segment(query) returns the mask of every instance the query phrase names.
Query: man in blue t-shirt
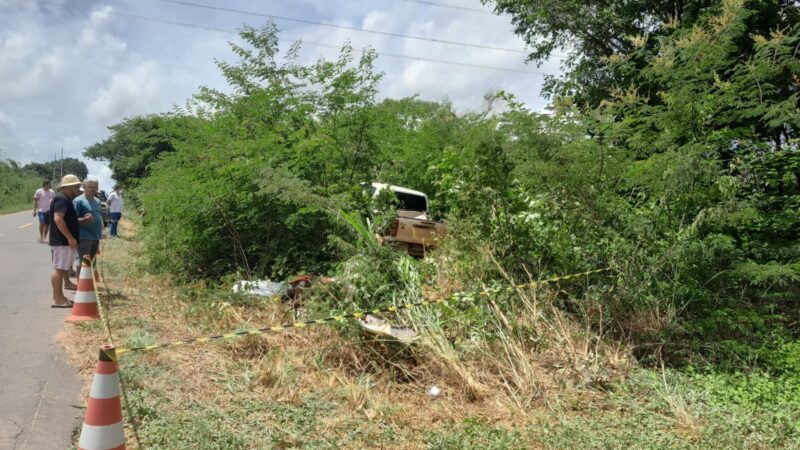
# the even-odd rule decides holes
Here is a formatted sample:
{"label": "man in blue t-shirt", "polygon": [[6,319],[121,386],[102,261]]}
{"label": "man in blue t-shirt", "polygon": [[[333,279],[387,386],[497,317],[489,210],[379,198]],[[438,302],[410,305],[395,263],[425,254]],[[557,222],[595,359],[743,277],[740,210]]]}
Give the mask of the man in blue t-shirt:
{"label": "man in blue t-shirt", "polygon": [[[99,248],[99,242],[102,237],[103,229],[103,222],[101,214],[101,203],[99,199],[95,197],[98,190],[98,180],[90,179],[83,182],[83,186],[84,194],[77,197],[73,200],[73,204],[78,217],[80,228],[79,232],[78,253],[79,258],[89,255],[93,260],[97,253]],[[78,271],[78,279],[80,279],[80,265]]]}

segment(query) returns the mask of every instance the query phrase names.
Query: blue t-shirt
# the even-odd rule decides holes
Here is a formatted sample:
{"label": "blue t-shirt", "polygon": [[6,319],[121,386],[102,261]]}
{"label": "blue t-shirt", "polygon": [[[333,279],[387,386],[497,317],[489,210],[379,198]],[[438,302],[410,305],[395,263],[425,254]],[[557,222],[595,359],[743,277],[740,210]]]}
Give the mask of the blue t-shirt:
{"label": "blue t-shirt", "polygon": [[90,201],[84,194],[74,199],[73,202],[77,215],[79,218],[90,212],[94,219],[91,223],[80,223],[79,240],[100,240],[102,237],[102,227],[103,223],[101,213],[101,202],[95,197]]}

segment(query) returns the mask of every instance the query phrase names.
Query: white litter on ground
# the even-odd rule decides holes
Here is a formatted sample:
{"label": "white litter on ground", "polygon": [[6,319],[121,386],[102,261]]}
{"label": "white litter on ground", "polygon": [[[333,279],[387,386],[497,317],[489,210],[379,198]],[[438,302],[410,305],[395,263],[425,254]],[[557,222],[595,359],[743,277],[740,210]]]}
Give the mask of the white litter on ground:
{"label": "white litter on ground", "polygon": [[394,327],[387,321],[369,314],[368,314],[357,322],[365,329],[373,333],[389,336],[405,343],[409,343],[418,337],[418,333],[413,329],[409,327]]}
{"label": "white litter on ground", "polygon": [[275,282],[268,280],[257,280],[251,281],[243,280],[234,283],[232,290],[236,293],[244,293],[252,295],[269,297],[286,294],[287,289],[287,282]]}

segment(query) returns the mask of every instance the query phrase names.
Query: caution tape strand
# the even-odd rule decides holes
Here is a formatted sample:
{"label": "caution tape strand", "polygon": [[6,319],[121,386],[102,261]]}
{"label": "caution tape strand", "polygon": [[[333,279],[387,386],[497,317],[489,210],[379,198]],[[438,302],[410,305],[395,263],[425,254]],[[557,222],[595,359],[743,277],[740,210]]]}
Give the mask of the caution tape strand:
{"label": "caution tape strand", "polygon": [[[104,252],[104,245],[101,240],[99,252],[90,262],[93,272],[92,274],[93,282],[97,279],[94,276],[95,270],[100,270],[100,278],[105,288],[105,294],[110,293],[103,268]],[[103,299],[97,294],[97,300],[99,312],[110,343],[113,346],[114,342],[113,336],[110,324],[109,312],[110,308],[106,309],[103,305]],[[125,410],[129,417],[133,417],[132,406],[127,393],[127,383],[121,375],[121,368],[118,368],[119,373],[120,391],[122,397]],[[133,422],[131,425],[134,438],[137,444],[137,448],[143,448],[137,423]],[[101,350],[105,353],[110,356],[112,360],[116,361],[116,354],[113,348],[108,352]],[[95,289],[96,294],[98,289]]]}
{"label": "caution tape strand", "polygon": [[[197,337],[181,340],[137,347],[123,348],[117,348],[115,352],[116,356],[137,352],[147,352],[155,350],[187,345],[230,339],[251,335],[256,335],[281,332],[291,329],[305,328],[311,326],[362,318],[368,314],[377,315],[412,309],[418,307],[436,305],[450,301],[461,302],[473,299],[474,295],[462,292],[457,292],[447,297],[433,300],[423,300],[418,302],[396,305],[370,310],[359,310],[339,315],[331,315],[323,318],[292,322],[260,328],[202,337]],[[520,289],[533,288],[561,281],[566,281],[578,278],[612,270],[611,268],[604,268],[571,274],[523,284],[485,289],[476,294],[481,297],[487,297],[491,294],[496,294],[504,291],[511,292]],[[109,356],[115,359],[113,355]]]}

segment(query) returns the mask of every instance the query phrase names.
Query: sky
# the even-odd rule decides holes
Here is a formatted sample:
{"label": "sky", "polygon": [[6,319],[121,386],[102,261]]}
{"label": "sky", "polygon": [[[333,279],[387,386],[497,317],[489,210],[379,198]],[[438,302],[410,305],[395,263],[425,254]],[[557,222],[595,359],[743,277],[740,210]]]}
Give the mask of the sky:
{"label": "sky", "polygon": [[[431,100],[450,100],[459,111],[480,109],[486,92],[500,89],[511,92],[531,109],[540,110],[547,104],[539,94],[545,74],[561,73],[558,59],[540,65],[525,64],[525,43],[513,33],[509,17],[493,15],[479,0],[262,0],[0,0],[0,158],[26,163],[52,161],[55,154],[82,159],[88,165],[90,176],[100,180],[101,189],[112,189],[112,173],[105,163],[83,158],[83,149],[110,136],[107,127],[132,116],[163,113],[183,104],[202,86],[229,91],[214,60],[236,62],[228,43],[240,42],[236,30],[245,25],[258,27],[272,18],[279,28],[282,48],[302,39],[301,62],[335,58],[341,45],[348,41],[357,49],[372,47],[380,54],[375,67],[384,73],[379,98],[396,98],[415,95]],[[402,38],[395,35],[417,36],[423,39]],[[353,29],[369,29],[378,33],[361,32]],[[444,40],[468,45],[447,44]]]}

